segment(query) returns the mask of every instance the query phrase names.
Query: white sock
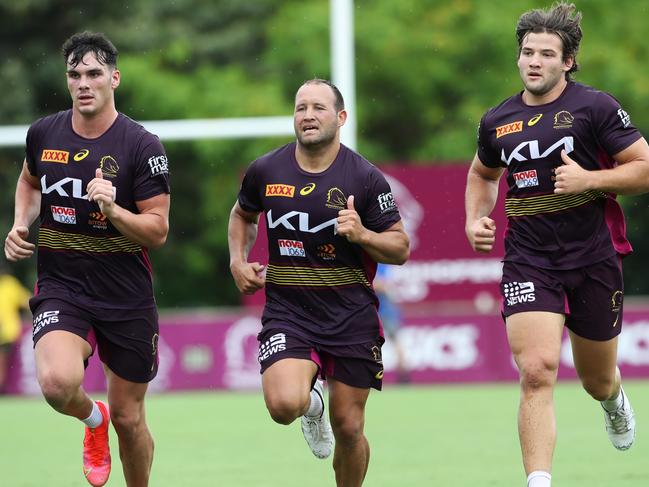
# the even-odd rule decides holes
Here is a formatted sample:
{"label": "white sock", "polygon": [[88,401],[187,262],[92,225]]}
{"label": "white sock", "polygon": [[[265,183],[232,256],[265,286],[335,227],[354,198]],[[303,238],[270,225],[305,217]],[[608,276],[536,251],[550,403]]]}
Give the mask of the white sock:
{"label": "white sock", "polygon": [[623,399],[622,388],[620,388],[617,397],[601,401],[601,403],[605,410],[609,412],[613,412],[622,407],[623,403]]}
{"label": "white sock", "polygon": [[323,399],[318,392],[316,392],[314,388],[310,392],[310,404],[305,416],[314,417],[318,417],[322,415],[324,410],[324,406]]}
{"label": "white sock", "polygon": [[551,487],[551,474],[547,472],[543,471],[534,471],[528,475],[527,482],[527,487]]}
{"label": "white sock", "polygon": [[83,423],[90,428],[95,428],[99,426],[103,421],[103,417],[95,401],[93,401],[93,408],[91,414],[87,418],[82,420]]}

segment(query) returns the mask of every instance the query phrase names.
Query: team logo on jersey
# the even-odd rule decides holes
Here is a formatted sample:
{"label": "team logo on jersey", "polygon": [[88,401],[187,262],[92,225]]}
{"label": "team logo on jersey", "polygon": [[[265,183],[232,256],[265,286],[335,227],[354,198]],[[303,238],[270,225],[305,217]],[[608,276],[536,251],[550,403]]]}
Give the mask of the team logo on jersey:
{"label": "team logo on jersey", "polygon": [[295,191],[295,186],[282,184],[267,184],[266,189],[265,196],[270,197],[284,197],[293,198]]}
{"label": "team logo on jersey", "polygon": [[89,154],[89,149],[82,149],[73,156],[73,160],[77,162],[81,161],[86,158]]}
{"label": "team logo on jersey", "polygon": [[314,189],[315,189],[316,185],[315,183],[310,183],[308,184],[300,190],[300,195],[305,196],[309,195]]}
{"label": "team logo on jersey", "polygon": [[574,117],[569,111],[563,110],[555,114],[554,119],[554,129],[560,129],[571,128],[574,121]]}
{"label": "team logo on jersey", "polygon": [[617,113],[621,120],[623,127],[626,128],[630,125],[631,122],[629,114],[624,110],[622,108],[618,109]]}
{"label": "team logo on jersey", "polygon": [[294,240],[279,239],[278,242],[279,251],[280,255],[292,257],[306,257],[306,255],[303,242]]}
{"label": "team logo on jersey", "polygon": [[75,208],[68,207],[54,206],[52,204],[51,209],[52,215],[54,220],[60,223],[67,224],[76,224],[76,212]]}
{"label": "team logo on jersey", "polygon": [[497,127],[496,130],[496,139],[506,135],[523,131],[523,121],[521,120]]}
{"label": "team logo on jersey", "polygon": [[57,150],[43,149],[41,157],[41,162],[52,162],[64,164],[68,164],[69,155],[68,151]]}
{"label": "team logo on jersey", "polygon": [[613,324],[613,327],[616,327],[619,319],[619,313],[622,307],[623,297],[623,291],[617,289],[613,294],[611,298],[611,312],[617,313],[616,318]]}
{"label": "team logo on jersey", "polygon": [[107,217],[103,213],[99,212],[89,212],[89,218],[88,223],[91,227],[102,230],[107,230],[108,224]]}
{"label": "team logo on jersey", "polygon": [[537,172],[536,170],[529,170],[516,173],[512,175],[517,187],[520,188],[534,187],[539,185],[538,181]]}
{"label": "team logo on jersey", "polygon": [[99,166],[102,171],[103,176],[108,178],[112,178],[116,177],[119,170],[119,166],[116,160],[112,156],[108,155],[101,158]]}
{"label": "team logo on jersey", "polygon": [[378,195],[377,200],[378,201],[381,213],[384,213],[388,211],[396,209],[396,203],[394,198],[392,192],[382,193]]}
{"label": "team logo on jersey", "polygon": [[148,159],[148,164],[150,168],[151,174],[153,176],[164,174],[168,174],[168,160],[165,154],[161,155],[153,156]]}
{"label": "team logo on jersey", "polygon": [[342,210],[346,208],[346,198],[343,192],[339,188],[335,187],[329,189],[327,195],[327,200],[325,206],[333,209]]}
{"label": "team logo on jersey", "polygon": [[324,244],[317,247],[317,254],[321,259],[329,261],[331,260],[335,260],[336,256],[335,250],[335,246],[332,244]]}
{"label": "team logo on jersey", "polygon": [[542,118],[543,114],[541,113],[540,113],[531,118],[527,123],[528,126],[533,126]]}
{"label": "team logo on jersey", "polygon": [[512,306],[519,304],[531,302],[535,302],[535,288],[533,282],[512,282],[503,284],[503,292],[507,306]]}

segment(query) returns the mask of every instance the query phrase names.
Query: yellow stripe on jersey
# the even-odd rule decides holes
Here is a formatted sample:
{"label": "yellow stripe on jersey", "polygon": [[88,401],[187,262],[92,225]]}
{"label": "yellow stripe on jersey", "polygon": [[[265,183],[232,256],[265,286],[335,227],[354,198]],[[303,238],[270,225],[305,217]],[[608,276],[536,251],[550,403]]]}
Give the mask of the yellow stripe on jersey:
{"label": "yellow stripe on jersey", "polygon": [[138,244],[134,243],[123,236],[111,237],[100,237],[81,234],[64,232],[41,227],[39,231],[38,246],[43,248],[55,250],[67,250],[91,252],[104,253],[138,253],[142,251],[142,247]]}
{"label": "yellow stripe on jersey", "polygon": [[309,267],[281,266],[271,264],[267,266],[266,278],[266,282],[282,286],[332,287],[360,284],[370,288],[370,284],[363,269],[358,268],[340,267],[331,268]]}
{"label": "yellow stripe on jersey", "polygon": [[583,193],[575,194],[551,194],[539,196],[523,198],[506,198],[505,203],[505,212],[508,217],[515,217],[557,212],[581,206],[600,198],[606,198],[606,194],[600,191],[591,190]]}

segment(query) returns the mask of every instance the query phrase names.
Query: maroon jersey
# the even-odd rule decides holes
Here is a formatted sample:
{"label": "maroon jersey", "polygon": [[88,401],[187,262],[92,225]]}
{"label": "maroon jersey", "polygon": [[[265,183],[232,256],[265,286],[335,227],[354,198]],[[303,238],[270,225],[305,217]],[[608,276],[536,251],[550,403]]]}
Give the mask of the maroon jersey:
{"label": "maroon jersey", "polygon": [[359,246],[338,235],[336,219],[340,210],[345,209],[347,198],[353,194],[355,207],[365,227],[376,232],[383,232],[401,219],[387,181],[377,168],[359,155],[342,145],[332,165],[322,173],[309,173],[300,168],[295,157],[295,143],[290,143],[252,162],[245,175],[238,198],[241,208],[251,212],[264,212],[267,226],[269,258],[266,274],[266,304],[262,320],[265,329],[290,327],[296,333],[317,343],[334,345],[360,343],[377,338],[380,329],[377,311],[377,299],[372,287],[376,264]]}
{"label": "maroon jersey", "polygon": [[569,83],[558,99],[545,105],[529,106],[522,101],[521,94],[515,95],[487,112],[481,120],[478,139],[478,158],[488,167],[507,167],[508,190],[505,202],[508,225],[505,234],[505,261],[519,262],[551,269],[571,269],[586,266],[606,259],[618,253],[624,255],[632,251],[625,235],[624,215],[613,194],[596,191],[588,191],[578,194],[554,194],[554,169],[563,164],[560,154],[563,149],[586,170],[612,169],[616,163],[612,157],[641,138],[641,134],[631,123],[628,115],[614,98],[608,94],[574,82]]}
{"label": "maroon jersey", "polygon": [[29,172],[38,179],[42,191],[38,245],[38,294],[72,301],[77,304],[108,308],[130,308],[154,305],[151,268],[146,249],[124,237],[100,211],[98,204],[87,199],[86,186],[95,176],[96,169],[101,167],[104,178],[111,181],[116,190],[116,204],[137,214],[136,202],[169,192],[167,160],[164,149],[158,138],[121,113],[110,128],[97,139],[87,139],[76,134],[71,125],[71,109],[40,119],[31,126],[27,135],[26,159]]}

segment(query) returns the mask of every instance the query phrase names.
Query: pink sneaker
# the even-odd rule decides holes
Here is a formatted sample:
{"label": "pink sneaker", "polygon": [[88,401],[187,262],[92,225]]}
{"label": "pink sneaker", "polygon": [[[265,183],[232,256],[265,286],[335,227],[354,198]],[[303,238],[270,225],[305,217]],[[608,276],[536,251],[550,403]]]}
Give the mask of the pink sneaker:
{"label": "pink sneaker", "polygon": [[95,487],[102,487],[108,480],[111,468],[111,459],[109,445],[109,437],[108,432],[110,421],[108,406],[100,401],[96,401],[103,417],[102,424],[95,428],[86,427],[83,447],[83,472],[88,482]]}

